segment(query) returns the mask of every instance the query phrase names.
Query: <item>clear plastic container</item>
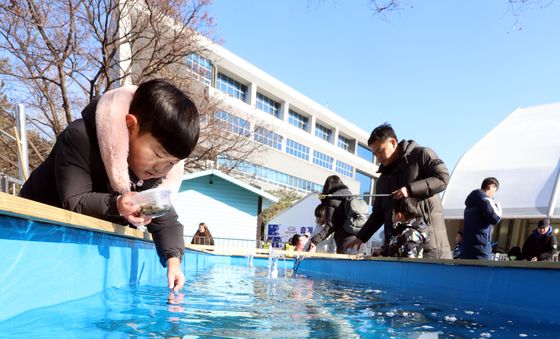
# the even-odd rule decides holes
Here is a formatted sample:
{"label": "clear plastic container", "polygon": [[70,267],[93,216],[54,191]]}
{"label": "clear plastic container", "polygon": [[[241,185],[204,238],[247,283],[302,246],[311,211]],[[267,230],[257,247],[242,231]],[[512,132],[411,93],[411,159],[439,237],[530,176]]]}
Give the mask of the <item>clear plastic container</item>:
{"label": "clear plastic container", "polygon": [[172,207],[171,200],[171,191],[163,189],[159,189],[155,188],[140,192],[134,196],[133,201],[139,205],[141,214],[155,218],[159,217],[164,215],[170,211]]}

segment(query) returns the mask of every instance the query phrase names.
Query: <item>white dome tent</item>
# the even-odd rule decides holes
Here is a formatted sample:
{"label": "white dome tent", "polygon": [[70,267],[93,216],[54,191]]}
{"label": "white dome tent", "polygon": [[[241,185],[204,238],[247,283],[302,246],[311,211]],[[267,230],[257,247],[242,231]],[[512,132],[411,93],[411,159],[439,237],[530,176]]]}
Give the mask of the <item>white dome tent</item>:
{"label": "white dome tent", "polygon": [[462,224],[465,197],[474,189],[478,188],[485,177],[496,177],[500,183],[500,188],[495,197],[502,205],[504,213],[502,222],[496,228],[494,236],[498,241],[498,247],[503,250],[515,246],[522,246],[526,236],[531,232],[539,219],[550,218],[557,225],[560,214],[560,103],[551,104],[517,109],[480,140],[463,155],[452,174],[450,181],[443,198],[444,213],[448,227],[453,230],[452,235]]}

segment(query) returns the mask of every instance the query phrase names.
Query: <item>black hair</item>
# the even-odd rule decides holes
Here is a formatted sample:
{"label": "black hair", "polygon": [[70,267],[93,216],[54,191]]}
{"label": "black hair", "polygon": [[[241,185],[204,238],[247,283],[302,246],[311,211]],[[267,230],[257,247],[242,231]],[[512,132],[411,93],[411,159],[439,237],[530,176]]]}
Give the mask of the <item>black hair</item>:
{"label": "black hair", "polygon": [[488,177],[484,179],[481,185],[481,189],[484,190],[488,190],[490,186],[491,185],[495,185],[498,190],[499,188],[499,184],[498,180],[494,177]]}
{"label": "black hair", "polygon": [[549,222],[547,220],[541,219],[543,220],[539,220],[538,223],[537,227],[540,228],[548,227],[549,226]]}
{"label": "black hair", "polygon": [[319,221],[320,223],[324,223],[325,222],[326,214],[326,209],[327,207],[325,205],[319,204],[316,208],[314,212],[315,216]]}
{"label": "black hair", "polygon": [[198,141],[200,131],[198,110],[192,100],[182,91],[166,80],[160,79],[155,79],[140,84],[134,95],[128,112],[138,119],[140,134],[151,133],[169,154],[180,159],[188,158]]}
{"label": "black hair", "polygon": [[328,177],[327,177],[324,184],[322,194],[329,194],[345,186],[340,177],[336,175],[332,175]]}
{"label": "black hair", "polygon": [[370,136],[368,140],[368,146],[372,147],[371,146],[374,142],[379,141],[384,141],[388,139],[389,138],[393,138],[398,141],[398,139],[394,130],[390,124],[389,123],[385,123],[383,124],[378,126],[372,131]]}
{"label": "black hair", "polygon": [[297,246],[298,243],[301,236],[299,234],[295,234],[291,239],[291,241],[290,241],[293,246]]}
{"label": "black hair", "polygon": [[395,200],[394,205],[394,213],[402,213],[407,220],[413,219],[421,216],[420,210],[418,204],[418,200],[414,198],[409,197]]}

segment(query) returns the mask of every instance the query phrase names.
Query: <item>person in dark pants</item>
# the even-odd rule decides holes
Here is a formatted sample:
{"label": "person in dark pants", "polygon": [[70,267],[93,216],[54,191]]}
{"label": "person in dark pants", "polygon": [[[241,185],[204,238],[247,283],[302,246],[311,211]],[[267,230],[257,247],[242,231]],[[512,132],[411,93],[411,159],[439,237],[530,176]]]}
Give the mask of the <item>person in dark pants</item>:
{"label": "person in dark pants", "polygon": [[523,258],[529,261],[552,261],[553,257],[557,254],[557,239],[553,233],[548,220],[540,220],[537,227],[526,240],[522,250]]}
{"label": "person in dark pants", "polygon": [[334,232],[334,237],[336,245],[336,250],[338,254],[345,253],[344,244],[355,239],[355,235],[348,233],[343,227],[346,217],[346,210],[344,202],[353,194],[337,175],[332,175],[327,178],[323,187],[322,195],[330,195],[321,200],[321,205],[326,208],[316,208],[316,216],[318,223],[324,225],[321,231],[311,238],[311,243],[308,251],[314,253],[316,250],[317,244],[321,242]]}
{"label": "person in dark pants", "polygon": [[493,177],[488,177],[483,180],[480,189],[473,190],[467,197],[465,203],[466,207],[464,211],[464,221],[459,259],[476,259],[491,260],[492,256],[492,237],[493,225],[495,225],[500,221],[502,214],[502,210],[499,204],[494,201],[494,196],[499,188],[499,183],[497,179]]}
{"label": "person in dark pants", "polygon": [[125,86],[109,91],[91,102],[82,112],[82,118],[74,121],[61,132],[48,158],[34,170],[19,192],[22,197],[123,225],[146,225],[153,238],[160,263],[167,268],[168,286],[175,291],[181,289],[185,281],[180,265],[184,251],[183,226],[178,220],[177,214],[173,208],[166,214],[152,220],[151,216],[142,214],[134,198],[139,192],[155,187],[178,191],[184,171],[184,159],[188,157],[198,142],[199,134],[199,114],[196,106],[185,93],[166,80],[158,79],[145,82],[137,86]]}
{"label": "person in dark pants", "polygon": [[385,194],[389,196],[378,196],[374,198],[372,214],[353,241],[348,243],[348,247],[360,245],[370,239],[373,234],[384,224],[385,238],[385,256],[392,230],[392,215],[395,199],[410,197],[418,199],[422,221],[429,226],[430,240],[424,246],[424,258],[430,258],[451,259],[451,250],[444,222],[443,211],[439,194],[446,188],[449,180],[449,173],[444,163],[432,149],[419,146],[414,140],[404,140],[398,141],[396,134],[390,124],[382,124],[373,130],[367,142],[380,164],[379,168],[380,176],[376,184],[376,194]]}

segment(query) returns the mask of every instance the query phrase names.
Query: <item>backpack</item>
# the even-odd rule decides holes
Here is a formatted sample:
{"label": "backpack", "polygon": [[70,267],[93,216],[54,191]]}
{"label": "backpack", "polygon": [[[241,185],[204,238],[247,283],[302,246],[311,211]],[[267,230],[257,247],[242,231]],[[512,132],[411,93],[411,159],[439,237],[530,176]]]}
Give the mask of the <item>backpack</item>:
{"label": "backpack", "polygon": [[345,198],[345,219],[343,225],[344,230],[348,233],[354,235],[358,233],[367,220],[369,216],[368,204],[364,200],[357,198]]}

